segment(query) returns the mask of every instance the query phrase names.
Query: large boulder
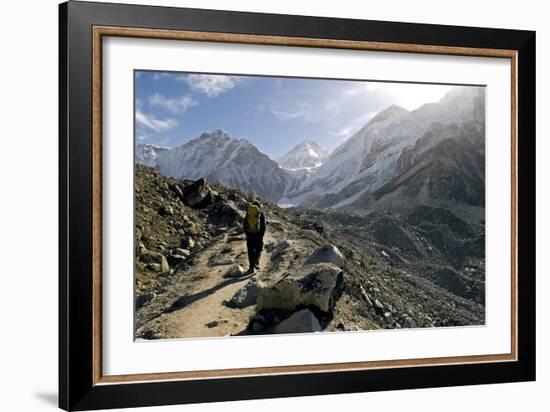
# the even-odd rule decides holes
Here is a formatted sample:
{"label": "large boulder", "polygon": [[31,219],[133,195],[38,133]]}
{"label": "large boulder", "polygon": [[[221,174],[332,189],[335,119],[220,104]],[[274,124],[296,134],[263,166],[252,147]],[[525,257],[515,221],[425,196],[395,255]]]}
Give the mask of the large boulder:
{"label": "large boulder", "polygon": [[271,286],[263,289],[258,297],[257,302],[258,310],[266,310],[273,309],[293,311],[298,308],[305,307],[313,308],[325,314],[331,314],[335,303],[339,297],[343,288],[344,276],[342,270],[332,264],[326,263],[320,263],[299,268],[293,273],[288,274],[283,278]]}
{"label": "large boulder", "polygon": [[165,256],[160,253],[151,251],[145,251],[144,253],[140,254],[139,259],[142,263],[147,264],[151,267],[158,268],[158,272],[165,272],[169,271],[169,265]]}
{"label": "large boulder", "polygon": [[237,291],[233,297],[228,301],[227,300],[226,306],[233,308],[242,308],[253,305],[256,303],[258,295],[259,295],[263,287],[256,279],[252,279],[247,282],[247,284]]}
{"label": "large boulder", "polygon": [[291,316],[275,326],[273,333],[279,334],[286,333],[300,333],[317,332],[323,330],[317,318],[311,310],[307,309],[303,309],[292,314]]}
{"label": "large boulder", "polygon": [[203,177],[189,185],[184,187],[182,191],[183,193],[184,202],[187,206],[198,209],[203,208],[213,203],[215,197],[215,193],[211,190],[207,182]]}
{"label": "large boulder", "polygon": [[345,259],[343,255],[335,245],[328,244],[321,247],[314,251],[310,257],[306,260],[306,264],[327,263],[331,263],[341,268],[344,265]]}

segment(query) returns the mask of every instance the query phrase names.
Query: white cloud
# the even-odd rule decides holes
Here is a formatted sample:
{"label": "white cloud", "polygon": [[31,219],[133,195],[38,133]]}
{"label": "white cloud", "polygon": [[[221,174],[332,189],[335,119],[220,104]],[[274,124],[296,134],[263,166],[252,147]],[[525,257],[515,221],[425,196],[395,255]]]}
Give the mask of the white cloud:
{"label": "white cloud", "polygon": [[453,88],[453,86],[445,85],[420,84],[416,83],[395,83],[373,82],[368,82],[364,84],[364,93],[371,96],[376,95],[383,100],[402,107],[408,110],[414,110],[427,103],[437,102],[449,91]]}
{"label": "white cloud", "polygon": [[135,117],[137,125],[139,125],[155,132],[163,132],[171,130],[175,128],[179,123],[174,119],[161,119],[157,118],[152,115],[146,114],[138,110],[136,113]]}
{"label": "white cloud", "polygon": [[152,77],[153,80],[159,80],[163,78],[169,77],[172,74],[168,73],[162,73],[164,72],[158,73],[157,71]]}
{"label": "white cloud", "polygon": [[283,121],[298,119],[310,122],[317,122],[321,121],[323,117],[323,113],[317,102],[309,99],[305,99],[300,96],[286,95],[284,96],[278,96],[271,98],[267,104],[267,108],[278,120]]}
{"label": "white cloud", "polygon": [[234,88],[241,80],[241,78],[236,76],[220,75],[213,75],[191,74],[190,75],[178,77],[178,80],[182,80],[186,82],[192,90],[210,97],[215,97],[225,92]]}
{"label": "white cloud", "polygon": [[307,119],[308,117],[307,113],[305,111],[301,110],[279,110],[275,108],[271,107],[269,110],[277,119],[282,120],[289,120],[299,118]]}
{"label": "white cloud", "polygon": [[157,106],[163,108],[172,112],[173,113],[181,113],[185,112],[189,108],[195,106],[198,104],[190,95],[185,95],[180,97],[174,98],[169,98],[158,93],[150,96],[149,99],[149,104],[152,106]]}

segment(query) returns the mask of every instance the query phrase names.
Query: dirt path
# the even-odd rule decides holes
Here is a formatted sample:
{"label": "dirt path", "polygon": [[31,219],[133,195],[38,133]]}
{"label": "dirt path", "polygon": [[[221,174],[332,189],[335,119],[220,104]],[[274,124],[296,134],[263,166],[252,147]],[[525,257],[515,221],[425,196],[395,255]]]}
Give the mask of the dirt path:
{"label": "dirt path", "polygon": [[[270,264],[270,253],[264,248],[260,262],[261,269],[253,275],[248,275],[238,278],[224,278],[223,276],[230,268],[239,264],[246,268],[248,265],[245,241],[227,242],[227,236],[204,251],[198,259],[198,264],[189,269],[183,276],[203,277],[187,295],[180,297],[176,309],[160,317],[167,338],[200,337],[221,336],[239,333],[245,329],[254,310],[254,305],[240,310],[227,307],[223,302],[228,300],[253,277],[260,278]],[[215,266],[209,266],[209,262],[214,257],[230,260],[232,264],[226,264]],[[264,245],[276,241],[274,235],[268,231],[264,238]],[[232,251],[227,252],[230,247]],[[225,249],[225,253],[221,253]]]}

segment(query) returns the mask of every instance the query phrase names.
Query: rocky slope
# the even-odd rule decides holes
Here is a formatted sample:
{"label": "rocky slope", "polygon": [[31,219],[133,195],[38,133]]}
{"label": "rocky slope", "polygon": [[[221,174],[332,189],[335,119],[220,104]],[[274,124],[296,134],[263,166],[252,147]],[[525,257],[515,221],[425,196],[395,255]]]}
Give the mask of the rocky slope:
{"label": "rocky slope", "polygon": [[380,213],[368,215],[363,211],[345,214],[328,211],[282,209],[270,203],[263,204],[268,226],[260,271],[253,275],[245,274],[246,249],[241,227],[244,208],[256,196],[203,180],[181,180],[164,176],[152,168],[136,164],[136,317],[136,337],[142,339],[177,338],[272,333],[287,333],[467,325],[484,324],[483,262],[479,254],[483,238],[482,225],[466,221],[443,209],[419,208],[401,217]]}

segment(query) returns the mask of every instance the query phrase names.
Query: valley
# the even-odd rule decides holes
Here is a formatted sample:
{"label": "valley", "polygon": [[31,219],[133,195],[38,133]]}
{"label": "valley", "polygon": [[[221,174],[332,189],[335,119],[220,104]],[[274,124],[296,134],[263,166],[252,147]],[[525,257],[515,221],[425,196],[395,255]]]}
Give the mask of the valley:
{"label": "valley", "polygon": [[[485,321],[485,124],[483,88],[455,87],[438,102],[426,104],[412,111],[393,105],[377,114],[331,153],[312,140],[305,140],[274,161],[246,139],[235,139],[221,129],[206,133],[170,150],[150,145],[136,145],[135,277],[136,297],[135,336],[139,339],[150,339],[261,334],[484,325]],[[267,228],[259,271],[249,275],[243,221],[246,208],[251,202],[259,202],[266,216]]]}

